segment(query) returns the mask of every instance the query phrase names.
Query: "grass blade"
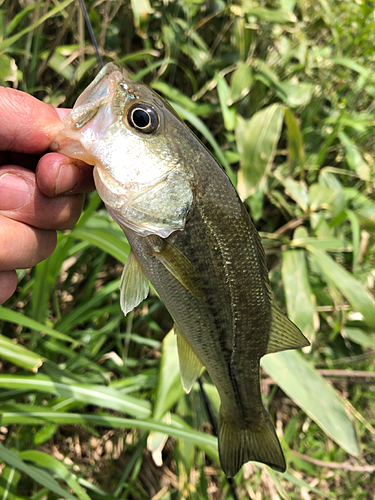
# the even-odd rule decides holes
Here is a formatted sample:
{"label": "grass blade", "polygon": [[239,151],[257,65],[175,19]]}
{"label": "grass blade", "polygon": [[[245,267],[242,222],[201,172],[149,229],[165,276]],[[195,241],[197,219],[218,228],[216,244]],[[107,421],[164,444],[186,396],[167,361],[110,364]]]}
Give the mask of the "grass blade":
{"label": "grass blade", "polygon": [[70,236],[92,244],[106,252],[124,264],[130,251],[130,247],[125,236],[121,231],[121,238],[114,234],[113,231],[102,229],[87,229],[83,228],[74,230],[71,232]]}
{"label": "grass blade", "polygon": [[35,22],[23,30],[19,32],[11,37],[4,40],[0,42],[0,53],[6,49],[17,42],[23,36],[32,31],[44,23],[48,19],[54,16],[63,10],[75,0],[65,0],[65,2],[59,3],[56,7],[40,18]]}
{"label": "grass blade", "polygon": [[0,459],[11,466],[23,472],[48,489],[66,500],[79,500],[62,488],[54,478],[49,474],[43,470],[38,469],[38,468],[27,464],[22,460],[18,454],[13,451],[7,449],[2,445],[0,443]]}
{"label": "grass blade", "polygon": [[120,279],[117,279],[104,286],[102,289],[95,293],[95,295],[88,301],[80,305],[73,310],[68,314],[60,321],[56,325],[59,329],[68,331],[74,326],[80,324],[82,319],[88,311],[94,310],[107,299],[107,297],[115,291],[119,289]]}
{"label": "grass blade", "polygon": [[90,500],[90,498],[85,492],[79,484],[76,479],[74,475],[69,471],[65,465],[55,458],[40,451],[27,450],[25,451],[19,452],[19,457],[24,460],[31,462],[44,469],[48,469],[63,480],[77,495],[80,500]]}
{"label": "grass blade", "polygon": [[40,425],[46,422],[58,424],[94,424],[100,426],[114,428],[122,428],[126,429],[133,428],[167,434],[180,439],[184,439],[195,444],[205,450],[210,456],[216,460],[218,459],[217,444],[217,439],[213,436],[191,429],[187,424],[181,425],[180,420],[174,419],[172,414],[172,423],[168,424],[157,421],[153,419],[131,419],[118,417],[107,414],[102,414],[98,415],[79,413],[69,413],[53,411],[47,411],[43,408],[31,409],[26,412],[12,411],[11,407],[3,407],[2,416],[2,421],[3,425],[8,425],[15,423],[26,425]]}
{"label": "grass blade", "polygon": [[31,371],[37,372],[39,367],[43,364],[43,358],[39,356],[39,355],[12,341],[6,337],[0,335],[0,357],[16,365]]}
{"label": "grass blade", "polygon": [[55,330],[37,321],[18,312],[10,310],[4,307],[0,306],[0,320],[6,321],[8,322],[17,324],[38,332],[42,332],[55,338],[61,340],[71,343],[75,347],[81,345],[76,340],[65,334]]}
{"label": "grass blade", "polygon": [[305,254],[305,250],[287,250],[282,253],[282,276],[286,299],[288,314],[290,318],[301,330],[310,339],[315,332],[315,326],[320,323],[313,300],[313,296],[308,277]]}
{"label": "grass blade", "polygon": [[172,329],[163,340],[162,355],[160,365],[158,383],[155,401],[153,416],[156,420],[162,418],[167,411],[184,395],[184,391],[182,387],[180,376],[179,363],[177,348],[176,337]]}
{"label": "grass blade", "polygon": [[56,394],[89,404],[112,409],[132,415],[141,418],[148,417],[151,412],[149,403],[145,401],[128,396],[123,395],[118,391],[113,388],[89,384],[69,383],[58,382],[45,375],[26,376],[18,375],[0,375],[0,387],[11,389],[19,389]]}

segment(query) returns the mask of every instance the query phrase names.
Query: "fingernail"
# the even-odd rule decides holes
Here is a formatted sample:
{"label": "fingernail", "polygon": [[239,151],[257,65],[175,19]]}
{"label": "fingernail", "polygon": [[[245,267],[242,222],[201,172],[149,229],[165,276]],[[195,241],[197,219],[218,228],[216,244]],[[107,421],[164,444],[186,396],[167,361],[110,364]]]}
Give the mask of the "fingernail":
{"label": "fingernail", "polygon": [[31,197],[29,187],[25,180],[19,176],[13,174],[5,173],[0,178],[0,210],[13,210],[21,208],[29,202]]}
{"label": "fingernail", "polygon": [[80,175],[80,170],[75,165],[71,164],[61,165],[56,181],[55,190],[55,195],[66,193],[73,190],[78,183]]}

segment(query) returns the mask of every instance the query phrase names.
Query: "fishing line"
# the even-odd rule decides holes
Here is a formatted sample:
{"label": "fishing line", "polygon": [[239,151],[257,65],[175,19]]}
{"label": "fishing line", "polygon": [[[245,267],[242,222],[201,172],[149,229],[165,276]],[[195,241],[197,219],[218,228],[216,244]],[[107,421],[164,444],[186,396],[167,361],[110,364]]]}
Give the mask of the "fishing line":
{"label": "fishing line", "polygon": [[[84,0],[80,0],[81,7],[84,15],[85,20],[90,36],[92,43],[94,47],[100,68],[102,69],[104,65],[99,49],[88,13],[85,4]],[[213,433],[218,438],[218,431],[215,418],[210,402],[206,393],[204,389],[201,377],[198,380],[202,397],[205,407],[207,413],[212,427]],[[227,478],[230,488],[233,500],[239,500],[236,490],[235,482],[234,482],[233,478]]]}
{"label": "fishing line", "polygon": [[217,438],[218,436],[218,431],[216,423],[216,420],[214,415],[207,395],[205,391],[203,386],[202,377],[199,377],[198,381],[200,388],[201,393],[208,416],[212,426],[213,433]]}
{"label": "fishing line", "polygon": [[80,3],[88,30],[90,35],[91,41],[94,47],[98,61],[99,65],[101,69],[105,66],[104,65],[99,49],[92,26],[84,1],[85,0],[80,0]]}

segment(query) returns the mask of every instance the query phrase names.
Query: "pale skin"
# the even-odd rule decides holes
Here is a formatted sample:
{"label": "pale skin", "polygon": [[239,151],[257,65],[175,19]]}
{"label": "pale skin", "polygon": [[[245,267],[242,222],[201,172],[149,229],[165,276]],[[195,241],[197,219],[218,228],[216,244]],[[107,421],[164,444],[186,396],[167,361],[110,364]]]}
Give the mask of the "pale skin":
{"label": "pale skin", "polygon": [[51,143],[63,126],[61,119],[69,110],[59,110],[25,93],[13,89],[0,87],[0,305],[13,295],[16,289],[17,283],[16,269],[30,268],[48,257],[54,250],[56,243],[56,231],[69,229],[77,222],[82,210],[85,193],[93,190],[94,186],[91,167],[80,161],[74,161],[59,153],[46,153]]}

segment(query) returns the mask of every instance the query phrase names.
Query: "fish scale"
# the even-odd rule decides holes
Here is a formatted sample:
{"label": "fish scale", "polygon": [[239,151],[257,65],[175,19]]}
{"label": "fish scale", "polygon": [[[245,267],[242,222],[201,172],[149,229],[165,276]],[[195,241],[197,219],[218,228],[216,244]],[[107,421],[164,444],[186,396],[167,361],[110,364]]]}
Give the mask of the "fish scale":
{"label": "fish scale", "polygon": [[93,164],[96,187],[110,214],[123,230],[132,249],[126,262],[121,283],[121,307],[126,315],[147,296],[150,280],[175,321],[182,385],[188,393],[204,365],[218,390],[221,401],[219,420],[219,454],[222,467],[228,477],[235,475],[243,463],[252,460],[263,462],[281,471],[285,471],[285,460],[273,426],[263,405],[260,390],[260,358],[265,354],[309,345],[307,339],[274,303],[269,282],[264,251],[258,234],[234,187],[214,158],[163,99],[145,85],[134,82],[114,64],[109,63],[79,98],[72,112],[64,118],[65,128],[58,136],[53,146],[55,150]]}

